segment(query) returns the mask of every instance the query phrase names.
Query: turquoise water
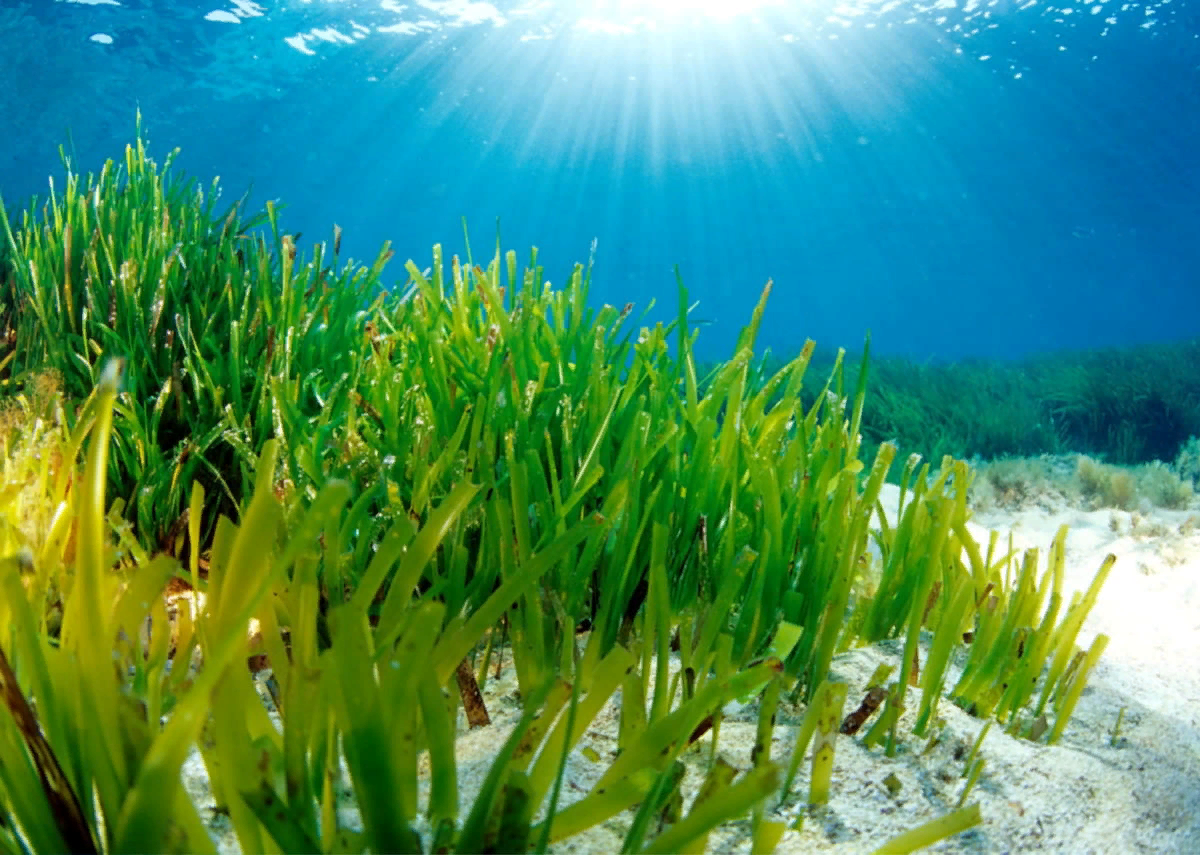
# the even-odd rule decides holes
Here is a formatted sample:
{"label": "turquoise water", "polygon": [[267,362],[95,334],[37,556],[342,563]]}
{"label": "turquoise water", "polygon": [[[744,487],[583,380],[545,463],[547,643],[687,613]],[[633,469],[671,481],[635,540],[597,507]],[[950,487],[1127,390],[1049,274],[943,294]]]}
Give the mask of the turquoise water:
{"label": "turquoise water", "polygon": [[52,3],[5,0],[0,18],[0,191],[10,208],[43,191],[69,129],[77,164],[93,169],[131,138],[139,106],[155,153],[180,145],[183,168],[203,178],[218,174],[231,197],[252,184],[256,199],[285,201],[284,225],[310,243],[342,225],[346,251],[372,258],[383,240],[424,264],[434,241],[461,252],[464,215],[477,253],[493,242],[498,217],[505,247],[537,245],[554,281],[596,241],[596,301],[674,307],[677,263],[707,325],[700,344],[711,357],[725,356],[769,276],[776,283],[760,342],[788,353],[807,337],[856,350],[869,329],[877,353],[946,358],[1013,357],[1053,350],[1175,340],[1200,334],[1200,24],[1197,3],[885,2],[655,2],[529,3],[103,0]]}

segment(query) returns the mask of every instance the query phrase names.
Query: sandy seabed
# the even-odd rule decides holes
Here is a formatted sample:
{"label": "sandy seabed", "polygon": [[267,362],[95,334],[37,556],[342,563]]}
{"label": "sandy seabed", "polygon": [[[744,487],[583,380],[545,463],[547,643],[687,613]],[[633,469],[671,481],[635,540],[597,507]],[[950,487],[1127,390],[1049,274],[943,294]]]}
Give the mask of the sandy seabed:
{"label": "sandy seabed", "polygon": [[[1060,741],[1051,747],[1011,737],[994,724],[981,746],[985,768],[967,803],[979,802],[984,822],[927,850],[946,853],[1200,853],[1200,512],[1156,510],[1138,514],[1107,510],[1087,511],[1048,502],[1016,511],[977,511],[970,526],[984,544],[990,529],[1013,534],[1015,547],[1047,549],[1061,524],[1069,525],[1064,596],[1086,589],[1109,552],[1118,558],[1077,641],[1085,649],[1100,632],[1111,638]],[[909,739],[892,759],[845,736],[837,741],[830,804],[805,817],[800,829],[786,831],[776,852],[864,853],[872,851],[894,836],[953,810],[964,787],[964,758],[984,724],[943,699],[938,714],[947,721],[940,743],[925,753],[926,740]],[[458,742],[459,782],[464,814],[520,712],[510,668],[487,687],[492,726],[462,733]],[[581,798],[601,776],[616,746],[617,708],[611,703],[588,729],[569,760],[562,802]],[[869,677],[880,662],[898,662],[899,642],[851,651],[834,659],[833,676],[850,684],[847,712],[859,703]],[[720,755],[740,769],[749,768],[757,718],[754,706],[731,704],[720,729]],[[222,852],[238,852],[226,819],[216,814],[198,753],[185,765],[184,776]],[[630,813],[552,847],[562,853],[606,853],[619,851]],[[732,823],[710,837],[709,852],[731,853],[751,851],[748,821]],[[802,711],[781,707],[771,757],[786,763]],[[787,803],[769,802],[769,818],[791,823],[804,812],[808,761]],[[684,757],[690,768],[684,783],[686,805],[698,789],[709,749],[707,736]],[[342,817],[348,826],[358,823],[348,790]],[[894,774],[901,786],[893,796],[883,780]],[[896,507],[896,491],[885,494],[884,506]],[[588,761],[583,749],[592,749],[602,760]],[[1116,740],[1113,730],[1122,709],[1124,717]]]}

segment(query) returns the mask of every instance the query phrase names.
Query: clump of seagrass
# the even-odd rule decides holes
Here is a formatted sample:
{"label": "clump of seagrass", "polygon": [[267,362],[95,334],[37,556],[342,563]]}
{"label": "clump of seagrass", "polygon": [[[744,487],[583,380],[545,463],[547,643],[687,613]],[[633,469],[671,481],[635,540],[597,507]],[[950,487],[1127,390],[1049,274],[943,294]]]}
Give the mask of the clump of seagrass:
{"label": "clump of seagrass", "polygon": [[[73,575],[64,597],[62,648],[78,654],[77,670],[41,668],[50,648],[37,604],[20,597],[0,617],[24,646],[17,678],[38,711],[53,755],[83,758],[65,772],[89,829],[101,849],[208,849],[196,812],[179,791],[178,768],[189,745],[199,742],[216,793],[244,850],[482,851],[547,846],[630,810],[624,848],[669,851],[703,846],[711,829],[749,812],[755,849],[771,850],[787,829],[762,808],[772,794],[788,799],[810,744],[809,801],[825,802],[848,688],[829,680],[832,659],[852,646],[902,638],[903,649],[862,740],[891,750],[906,737],[910,688],[919,693],[911,731],[924,735],[943,696],[1028,738],[1058,739],[1106,638],[1079,652],[1074,639],[1108,569],[1068,605],[1061,587],[1062,536],[1043,557],[976,542],[966,527],[970,472],[962,461],[902,462],[900,506],[884,510],[879,499],[897,450],[886,442],[864,460],[865,369],[848,389],[841,352],[815,394],[805,390],[813,343],[772,373],[753,356],[769,283],[728,361],[699,377],[686,288],[670,320],[639,326],[630,309],[590,304],[590,265],[576,265],[559,289],[547,284],[535,252],[523,267],[513,252],[445,259],[439,246],[427,271],[407,263],[408,284],[375,294],[390,253],[386,246],[372,266],[338,265],[339,236],[305,254],[266,209],[273,245],[246,240],[239,205],[217,215],[208,195],[168,182],[138,144],[87,184],[69,182],[57,209],[68,228],[8,227],[10,251],[24,266],[12,292],[35,297],[18,327],[21,370],[62,369],[68,408],[87,395],[64,460],[88,442],[86,467],[55,526],[78,531],[73,556],[60,536],[34,563],[36,573]],[[474,802],[459,809],[454,689],[483,683],[499,637],[507,639],[522,711]],[[759,696],[761,744],[769,747],[781,698],[805,704],[805,719],[790,757],[759,751],[739,776],[712,764],[705,798],[681,807],[677,760],[693,740],[718,731],[726,702]],[[565,792],[564,772],[586,729],[620,689],[619,752],[587,793]],[[31,851],[60,849],[70,829],[54,830],[50,807],[13,786],[0,794],[25,823],[50,822]],[[244,662],[250,654],[266,654],[277,680],[281,733],[264,710]],[[142,215],[137,199],[166,198],[201,255],[178,256],[179,231]],[[169,624],[163,593],[182,581],[204,597]],[[360,821],[345,822],[330,778],[345,764]],[[31,743],[10,739],[4,761],[33,773]],[[86,712],[99,720],[96,740],[66,727]],[[164,529],[185,548],[146,553]],[[203,262],[225,278],[193,282],[188,272]],[[119,383],[103,366],[123,356],[130,371]],[[945,690],[951,660],[964,664],[955,686]],[[214,345],[214,323],[229,331],[229,347]],[[428,795],[423,797],[418,762],[429,764]],[[104,262],[104,276],[85,278],[80,270]],[[259,628],[253,650],[244,630],[252,619]],[[953,821],[979,821],[971,805]],[[161,327],[169,302],[179,322]],[[182,657],[200,669],[168,668]]]}

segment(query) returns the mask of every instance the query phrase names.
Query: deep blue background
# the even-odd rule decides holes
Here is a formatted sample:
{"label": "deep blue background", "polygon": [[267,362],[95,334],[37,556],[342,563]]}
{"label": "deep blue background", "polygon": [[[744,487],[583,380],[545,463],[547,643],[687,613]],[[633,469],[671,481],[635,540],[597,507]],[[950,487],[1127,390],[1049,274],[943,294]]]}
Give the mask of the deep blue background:
{"label": "deep blue background", "polygon": [[[121,6],[5,1],[0,18],[0,176],[0,190],[9,209],[44,189],[70,127],[78,165],[93,170],[131,139],[139,105],[156,155],[181,145],[180,165],[205,181],[217,174],[231,197],[253,183],[256,200],[279,197],[287,206],[283,222],[307,243],[326,237],[334,221],[345,229],[344,250],[372,258],[384,240],[425,267],[432,242],[462,251],[461,217],[467,216],[476,254],[489,254],[499,216],[504,246],[525,255],[534,243],[555,282],[598,241],[594,299],[674,309],[677,262],[708,326],[700,339],[707,356],[726,356],[768,276],[776,282],[759,343],[791,352],[807,337],[856,350],[869,329],[877,352],[939,358],[992,357],[1193,337],[1200,334],[1200,33],[1194,1],[1153,4],[998,5],[971,10],[871,4],[783,3],[724,20],[666,13],[650,4],[559,3],[533,16],[508,3],[497,20],[463,21],[488,7],[463,3],[393,13],[374,3],[186,3],[132,0]],[[626,32],[593,33],[579,22],[607,10]],[[634,4],[658,20],[652,30],[626,13]],[[345,42],[312,37],[335,27]]]}

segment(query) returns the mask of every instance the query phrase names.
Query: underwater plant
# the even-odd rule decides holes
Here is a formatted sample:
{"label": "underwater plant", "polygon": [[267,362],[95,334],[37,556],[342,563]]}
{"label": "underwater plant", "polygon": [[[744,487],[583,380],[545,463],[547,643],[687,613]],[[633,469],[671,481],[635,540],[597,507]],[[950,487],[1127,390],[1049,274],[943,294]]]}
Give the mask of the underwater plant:
{"label": "underwater plant", "polygon": [[[788,802],[807,758],[807,803],[828,802],[839,735],[892,754],[905,740],[927,737],[943,699],[1036,742],[1058,740],[1107,638],[1079,651],[1075,639],[1112,563],[1068,604],[1061,586],[1065,530],[1044,554],[977,542],[967,527],[971,470],[962,460],[902,461],[896,507],[880,499],[898,450],[886,441],[864,460],[867,350],[850,385],[839,352],[815,394],[806,391],[814,343],[775,369],[753,355],[771,287],[768,283],[730,359],[700,376],[683,283],[672,321],[633,328],[632,309],[590,305],[590,265],[577,265],[560,288],[498,246],[482,263],[434,254],[427,273],[409,261],[407,288],[374,293],[389,255],[333,271],[340,238],[305,255],[274,216],[211,215],[213,193],[175,192],[137,142],[124,161],[46,205],[48,224],[28,212],[8,237],[7,310],[15,313],[16,343],[2,358],[12,399],[0,497],[0,663],[7,713],[0,717],[0,843],[7,851],[213,851],[212,842],[179,780],[186,753],[195,745],[243,851],[537,851],[622,814],[625,851],[692,851],[718,826],[748,815],[755,850],[771,850],[786,830],[766,805]],[[520,713],[470,804],[459,806],[457,706],[474,725],[488,720],[482,691],[501,656],[515,672]],[[617,750],[585,793],[564,786],[568,762],[602,709],[619,706]],[[836,656],[890,639],[900,650],[857,711],[844,714],[851,688],[831,678]],[[761,747],[739,773],[717,755],[727,704],[753,698]],[[895,846],[922,845],[980,820],[978,805],[968,806]],[[778,709],[802,711],[787,755],[770,756]],[[681,758],[705,744],[702,792],[685,801]],[[186,259],[169,222],[191,224],[207,255]],[[270,664],[272,697],[264,704],[249,666]],[[239,343],[223,348],[207,312],[217,313]],[[203,261],[220,275],[193,283],[193,265]],[[249,234],[246,222],[270,225],[271,241]]]}
{"label": "underwater plant", "polygon": [[1200,483],[1200,438],[1192,435],[1180,448],[1173,462],[1172,469],[1181,481],[1191,485],[1195,489]]}
{"label": "underwater plant", "polygon": [[[1008,361],[919,362],[899,356],[874,357],[862,429],[869,449],[882,442],[894,442],[903,453],[917,453],[934,461],[945,455],[987,461],[1011,457],[1084,453],[1122,465],[1172,461],[1188,436],[1200,431],[1200,381],[1196,340],[1112,350],[1067,352]],[[836,360],[835,352],[815,351],[804,393],[815,394]],[[752,372],[752,386],[771,374],[781,364],[779,358],[766,353]],[[856,360],[846,361],[848,383],[854,383],[861,364]]]}
{"label": "underwater plant", "polygon": [[143,544],[166,543],[187,504],[187,490],[195,479],[205,484],[211,510],[232,514],[246,492],[257,449],[282,426],[282,420],[321,412],[313,387],[318,378],[340,378],[354,371],[354,340],[362,335],[362,308],[375,298],[387,248],[371,269],[339,261],[340,240],[335,237],[331,250],[320,244],[308,264],[295,265],[295,238],[279,231],[273,202],[260,212],[247,212],[245,195],[222,208],[217,182],[206,189],[173,169],[176,149],[160,168],[147,154],[138,119],[138,138],[119,161],[108,161],[97,175],[80,176],[65,151],[59,150],[68,173],[60,190],[52,180],[47,200],[34,199],[14,222],[0,204],[3,269],[0,273],[0,319],[5,333],[0,368],[10,389],[38,371],[54,369],[68,401],[84,400],[95,386],[106,354],[118,354],[132,365],[118,402],[109,479],[127,501]]}

